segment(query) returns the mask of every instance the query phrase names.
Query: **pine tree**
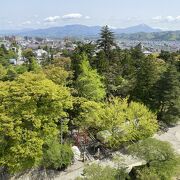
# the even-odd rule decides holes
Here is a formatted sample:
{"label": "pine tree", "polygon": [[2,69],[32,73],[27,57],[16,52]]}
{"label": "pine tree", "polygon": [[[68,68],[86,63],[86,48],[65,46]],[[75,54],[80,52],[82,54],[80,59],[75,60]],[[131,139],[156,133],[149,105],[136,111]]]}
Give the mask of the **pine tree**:
{"label": "pine tree", "polygon": [[168,124],[175,123],[180,120],[180,76],[176,69],[176,67],[172,65],[170,65],[165,73],[164,72],[161,78],[155,85],[152,92],[153,92],[152,97],[152,108],[156,109],[154,110],[158,109],[158,119],[163,121],[167,123]]}
{"label": "pine tree", "polygon": [[103,27],[102,28],[100,35],[101,35],[101,36],[99,40],[98,41],[98,47],[104,51],[107,57],[109,57],[110,53],[112,47],[115,46],[114,37],[114,33],[111,31],[110,30],[108,26],[107,25]]}
{"label": "pine tree", "polygon": [[143,58],[139,60],[139,67],[136,71],[136,81],[135,86],[131,94],[131,98],[134,100],[142,102],[146,105],[148,105],[149,101],[150,91],[153,86],[158,80],[162,70],[163,69],[158,67],[161,65],[157,64],[157,60],[151,56],[146,57],[148,58]]}

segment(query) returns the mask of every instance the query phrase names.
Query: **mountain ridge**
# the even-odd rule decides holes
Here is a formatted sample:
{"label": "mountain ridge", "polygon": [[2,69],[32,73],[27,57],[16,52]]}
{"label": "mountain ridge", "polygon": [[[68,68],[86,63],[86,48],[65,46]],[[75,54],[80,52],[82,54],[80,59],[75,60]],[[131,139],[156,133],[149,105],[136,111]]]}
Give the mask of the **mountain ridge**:
{"label": "mountain ridge", "polygon": [[[57,37],[61,38],[68,37],[97,37],[99,34],[102,27],[100,26],[89,26],[78,24],[72,24],[74,25],[69,25],[57,27],[51,27],[43,29],[17,30],[13,31],[14,30],[6,31],[0,31],[0,34],[3,35],[12,35],[31,36],[50,37]],[[113,32],[118,35],[119,34],[124,34],[122,33],[129,34],[144,32],[146,33],[157,32],[161,32],[161,30],[160,29],[156,29],[144,24],[140,24],[138,25],[125,28],[120,28],[112,29]]]}

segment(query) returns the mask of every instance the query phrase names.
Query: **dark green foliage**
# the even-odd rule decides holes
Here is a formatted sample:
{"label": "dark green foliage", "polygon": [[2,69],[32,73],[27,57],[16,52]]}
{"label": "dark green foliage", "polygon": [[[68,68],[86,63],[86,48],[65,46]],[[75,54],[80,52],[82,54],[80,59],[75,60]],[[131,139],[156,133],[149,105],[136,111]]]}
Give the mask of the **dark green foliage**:
{"label": "dark green foliage", "polygon": [[6,77],[4,78],[6,81],[10,80],[8,81],[12,81],[16,79],[17,75],[17,73],[13,67],[9,67],[9,69],[7,71]]}
{"label": "dark green foliage", "polygon": [[33,49],[26,49],[22,52],[22,56],[28,60],[28,61],[32,58],[36,56],[34,54],[32,50]]}
{"label": "dark green foliage", "polygon": [[32,57],[33,58],[30,58],[27,64],[27,67],[28,71],[32,71],[36,72],[40,71],[41,68],[40,68],[39,64],[38,64],[36,59]]}
{"label": "dark green foliage", "polygon": [[160,55],[159,53],[159,58],[160,58],[166,61],[167,63],[171,58],[172,56],[170,52],[166,51],[161,51]]}
{"label": "dark green foliage", "polygon": [[170,65],[167,70],[167,71],[163,73],[160,79],[154,86],[152,90],[152,100],[151,105],[152,109],[157,110],[158,114],[158,119],[163,121],[169,124],[175,123],[180,120],[180,75],[178,71],[177,73],[176,67],[172,65]]}
{"label": "dark green foliage", "polygon": [[[72,64],[72,68],[74,71],[74,79],[77,79],[78,76],[81,72],[80,65],[82,62],[84,54],[85,55],[86,55],[89,61],[92,61],[93,57],[95,54],[95,45],[91,44],[92,43],[84,44],[80,42],[78,42],[77,46],[72,55],[71,54]],[[92,63],[94,62],[91,62]]]}
{"label": "dark green foliage", "polygon": [[162,70],[163,70],[157,62],[157,60],[151,56],[147,56],[149,57],[144,57],[139,60],[138,61],[138,66],[136,70],[136,79],[134,88],[131,92],[131,99],[142,102],[147,105],[149,104],[150,92],[151,89],[155,83],[156,83],[160,76]]}
{"label": "dark green foliage", "polygon": [[146,161],[147,162],[146,166],[141,166],[143,167],[135,169],[137,175],[136,179],[145,180],[145,177],[151,177],[151,178],[148,179],[152,179],[153,176],[160,180],[170,180],[176,171],[177,166],[178,167],[180,162],[179,160],[179,156],[175,153],[173,149],[169,143],[150,138],[133,145],[130,146],[128,150],[129,150],[130,154],[131,154],[140,158]]}
{"label": "dark green foliage", "polygon": [[8,66],[9,64],[9,59],[13,59],[17,57],[16,56],[15,52],[11,50],[7,50],[4,45],[1,45],[0,50],[0,64],[2,64],[4,66]]}
{"label": "dark green foliage", "polygon": [[65,168],[72,163],[73,153],[70,146],[66,144],[61,144],[55,139],[54,139],[47,143],[47,147],[46,148],[44,151],[44,156],[43,165],[48,168],[56,169],[60,169]]}
{"label": "dark green foliage", "polygon": [[138,45],[133,48],[132,47],[130,53],[131,51],[131,55],[134,60],[138,60],[143,58],[144,56],[144,54],[142,52],[142,46],[140,42]]}
{"label": "dark green foliage", "polygon": [[36,72],[40,70],[40,67],[36,59],[35,60],[35,55],[32,50],[33,49],[25,49],[22,53],[22,55],[25,59],[26,57],[26,64],[28,71],[32,71]]}
{"label": "dark green foliage", "polygon": [[103,27],[100,34],[101,36],[99,40],[98,41],[98,48],[102,49],[105,53],[106,57],[109,57],[110,55],[111,49],[114,45],[115,47],[115,42],[114,33],[110,31],[109,27],[107,25]]}

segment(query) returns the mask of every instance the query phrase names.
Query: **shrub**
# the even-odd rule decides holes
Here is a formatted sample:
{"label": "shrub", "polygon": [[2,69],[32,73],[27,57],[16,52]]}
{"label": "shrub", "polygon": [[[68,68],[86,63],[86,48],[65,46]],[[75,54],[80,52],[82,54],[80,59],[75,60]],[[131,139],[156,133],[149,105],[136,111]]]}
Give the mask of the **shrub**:
{"label": "shrub", "polygon": [[48,144],[48,149],[45,151],[44,156],[44,166],[48,168],[57,169],[61,169],[67,167],[71,162],[73,157],[73,153],[70,146],[66,144],[60,144],[60,143],[56,141],[52,141],[52,142]]}

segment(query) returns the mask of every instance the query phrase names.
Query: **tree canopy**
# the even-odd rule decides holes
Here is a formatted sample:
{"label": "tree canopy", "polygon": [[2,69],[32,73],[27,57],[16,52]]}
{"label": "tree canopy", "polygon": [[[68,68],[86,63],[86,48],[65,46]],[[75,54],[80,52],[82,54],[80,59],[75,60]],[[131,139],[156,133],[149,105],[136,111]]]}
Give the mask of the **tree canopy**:
{"label": "tree canopy", "polygon": [[[51,137],[55,137],[59,134],[58,125],[59,119],[63,118],[67,116],[66,110],[71,108],[72,104],[71,100],[71,96],[67,88],[55,84],[51,81],[45,78],[46,77],[42,74],[25,73],[18,77],[15,81],[9,82],[0,82],[0,100],[1,98],[0,107],[0,142],[1,146],[0,151],[0,160],[1,166],[9,168],[7,170],[14,172],[26,169],[37,165],[41,162],[43,153],[42,148],[44,144],[46,144],[47,139]],[[67,126],[65,126],[63,131],[67,129]]]}
{"label": "tree canopy", "polygon": [[118,146],[119,144],[133,140],[137,140],[144,139],[148,137],[153,135],[157,130],[158,126],[157,124],[156,115],[152,113],[149,109],[140,103],[132,102],[129,105],[127,99],[113,98],[109,102],[103,103],[99,103],[92,101],[82,103],[81,108],[82,110],[79,116],[79,120],[82,127],[96,130],[96,132],[99,131],[107,130],[111,135],[108,140],[108,144],[111,146]]}
{"label": "tree canopy", "polygon": [[105,96],[106,95],[105,88],[102,81],[103,79],[97,72],[96,70],[92,69],[88,61],[86,56],[83,56],[83,60],[80,66],[81,70],[81,74],[79,75],[77,79],[76,86],[78,90],[79,95],[88,99],[88,100],[92,100],[97,101],[103,100],[103,99]]}

